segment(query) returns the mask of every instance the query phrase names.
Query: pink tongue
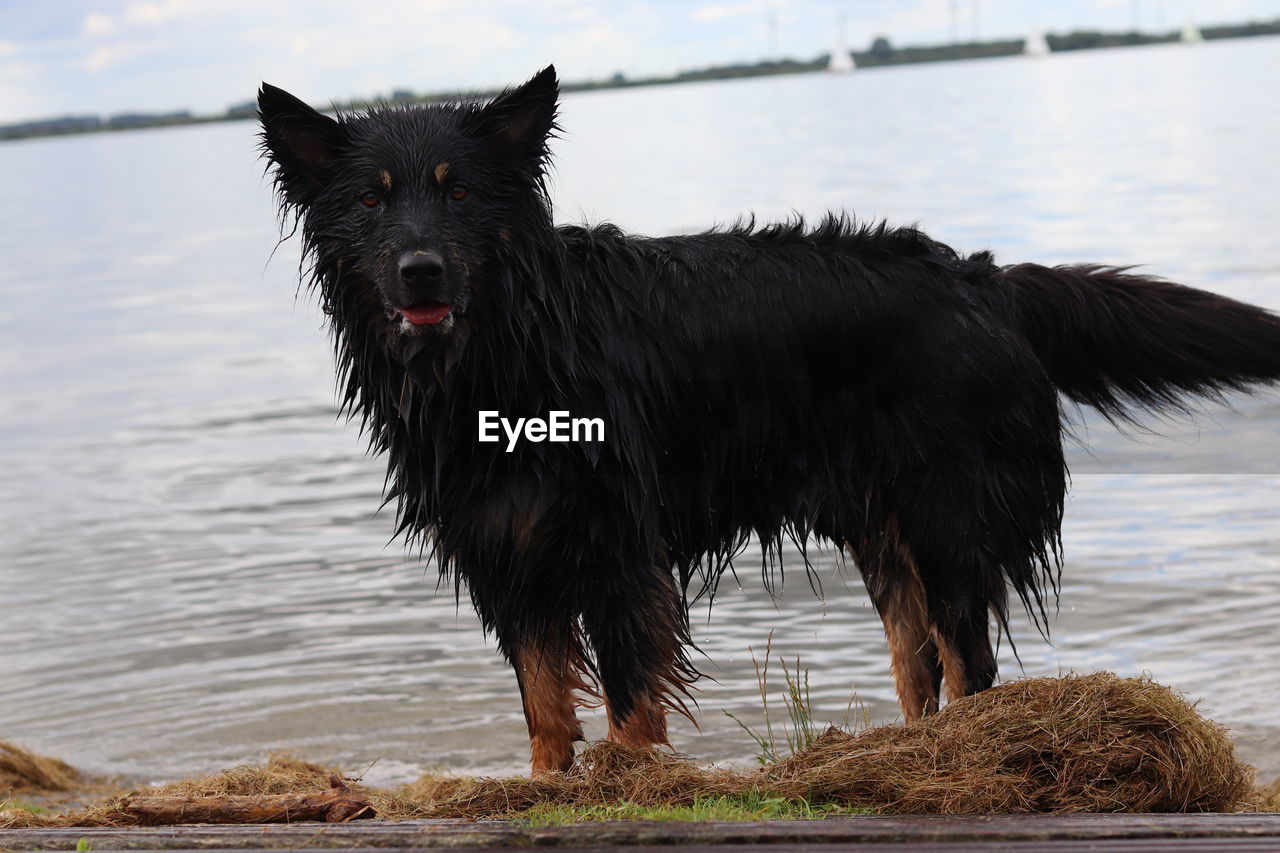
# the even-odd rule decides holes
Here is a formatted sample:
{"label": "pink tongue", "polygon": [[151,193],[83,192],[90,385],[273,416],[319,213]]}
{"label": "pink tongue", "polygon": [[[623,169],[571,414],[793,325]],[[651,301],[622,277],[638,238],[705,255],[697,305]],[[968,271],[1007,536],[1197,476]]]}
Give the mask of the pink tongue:
{"label": "pink tongue", "polygon": [[400,313],[414,325],[433,325],[442,321],[450,312],[452,306],[448,304],[436,304],[429,307],[403,308],[398,309]]}

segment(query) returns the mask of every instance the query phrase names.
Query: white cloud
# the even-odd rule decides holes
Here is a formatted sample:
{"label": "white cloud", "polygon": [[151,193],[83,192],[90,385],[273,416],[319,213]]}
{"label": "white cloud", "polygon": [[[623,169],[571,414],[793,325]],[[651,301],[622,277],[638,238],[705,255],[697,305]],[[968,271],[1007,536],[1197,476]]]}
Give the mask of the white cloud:
{"label": "white cloud", "polygon": [[116,29],[116,22],[111,16],[103,13],[94,12],[87,15],[83,22],[83,31],[91,37],[102,37],[113,34]]}
{"label": "white cloud", "polygon": [[732,2],[714,3],[700,6],[693,11],[692,16],[694,20],[705,22],[712,22],[749,13],[757,13],[765,8],[767,4],[758,0],[747,0],[747,2]]}
{"label": "white cloud", "polygon": [[159,2],[145,2],[145,0],[136,0],[127,5],[122,15],[122,19],[129,24],[155,26],[184,17],[198,10],[185,0],[159,0]]}
{"label": "white cloud", "polygon": [[115,16],[101,12],[92,12],[85,16],[82,25],[83,31],[91,37],[100,38],[115,35],[123,28],[132,27],[158,27],[202,11],[185,0],[159,0],[153,3],[146,0],[136,0],[127,5],[119,15]]}
{"label": "white cloud", "polygon": [[98,74],[108,70],[153,48],[154,44],[134,41],[129,41],[100,46],[92,50],[88,56],[83,62],[83,67],[91,73]]}
{"label": "white cloud", "polygon": [[99,73],[114,64],[115,59],[118,51],[114,45],[107,47],[99,47],[94,49],[85,60],[84,65],[91,73]]}

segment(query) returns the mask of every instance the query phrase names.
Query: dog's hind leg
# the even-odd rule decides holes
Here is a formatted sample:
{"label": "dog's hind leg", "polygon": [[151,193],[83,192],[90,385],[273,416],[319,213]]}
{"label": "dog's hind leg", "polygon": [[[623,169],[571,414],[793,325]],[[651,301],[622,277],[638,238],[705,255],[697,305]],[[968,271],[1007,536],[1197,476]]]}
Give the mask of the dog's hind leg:
{"label": "dog's hind leg", "polygon": [[621,591],[595,602],[592,612],[583,614],[583,624],[595,655],[608,716],[608,740],[634,748],[668,743],[666,715],[672,709],[689,716],[682,698],[695,675],[687,661],[685,649],[689,641],[683,600],[670,573],[655,566]]}
{"label": "dog's hind leg", "polygon": [[[923,592],[927,618],[941,664],[947,701],[980,692],[993,685],[998,671],[991,636],[991,618],[994,613],[1003,625],[1008,599],[1006,570],[1020,571],[1029,576],[1036,564],[1035,543],[1028,543],[1024,532],[1040,522],[1035,516],[1046,499],[1035,496],[1008,504],[1024,514],[1019,516],[1003,509],[996,500],[987,505],[962,499],[970,490],[958,485],[948,489],[935,483],[934,504],[917,504],[912,515],[902,514],[902,546],[911,550]],[[998,459],[991,459],[988,472],[998,472]]]}
{"label": "dog's hind leg", "polygon": [[519,685],[531,746],[531,763],[533,772],[565,771],[571,766],[574,753],[573,742],[585,739],[576,712],[575,689],[591,694],[592,688],[584,681],[582,658],[578,640],[570,629],[548,632],[542,636],[528,637],[515,644],[511,657]]}
{"label": "dog's hind leg", "polygon": [[942,665],[947,701],[983,691],[993,685],[998,672],[991,634],[993,616],[999,628],[1006,628],[1010,587],[1017,591],[1035,616],[1043,601],[1042,583],[1052,585],[1056,536],[1061,519],[1061,498],[1066,484],[1057,434],[1048,427],[1027,437],[1014,430],[995,445],[1009,450],[1004,455],[989,451],[967,471],[947,472],[938,465],[926,483],[903,483],[903,491],[916,497],[901,513],[902,539],[914,557],[924,591],[928,617]]}
{"label": "dog's hind leg", "polygon": [[927,595],[930,600],[930,609],[935,614],[934,631],[942,667],[946,697],[948,701],[985,690],[993,684],[997,673],[997,665],[990,637],[989,614],[990,605],[983,596],[972,594],[944,597],[931,590]]}
{"label": "dog's hind leg", "polygon": [[910,553],[897,539],[895,530],[888,530],[878,541],[866,543],[858,548],[849,548],[860,569],[872,601],[883,622],[900,706],[907,722],[937,711],[940,685],[943,675],[938,646],[929,616],[926,594],[918,570]]}

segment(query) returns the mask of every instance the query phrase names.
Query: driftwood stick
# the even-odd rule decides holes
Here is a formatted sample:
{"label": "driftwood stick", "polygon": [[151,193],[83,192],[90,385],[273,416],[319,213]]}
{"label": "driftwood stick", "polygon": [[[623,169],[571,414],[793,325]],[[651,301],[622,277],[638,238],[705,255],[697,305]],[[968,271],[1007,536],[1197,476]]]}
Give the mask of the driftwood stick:
{"label": "driftwood stick", "polygon": [[338,822],[375,817],[375,812],[366,797],[353,791],[336,776],[330,776],[331,790],[323,793],[270,795],[233,795],[188,797],[133,796],[118,800],[117,808],[143,825],[166,825],[204,823],[227,824],[314,821]]}

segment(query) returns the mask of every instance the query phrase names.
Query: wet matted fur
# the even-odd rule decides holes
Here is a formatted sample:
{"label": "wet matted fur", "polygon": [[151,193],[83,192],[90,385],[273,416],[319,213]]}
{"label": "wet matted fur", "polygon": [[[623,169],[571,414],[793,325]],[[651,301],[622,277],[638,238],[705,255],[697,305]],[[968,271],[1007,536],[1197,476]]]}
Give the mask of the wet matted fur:
{"label": "wet matted fur", "polygon": [[[551,67],[488,103],[453,102],[326,116],[268,84],[259,93],[263,141],[286,219],[300,222],[304,255],[334,334],[343,400],[388,462],[388,499],[396,504],[401,532],[431,548],[443,572],[465,590],[519,678],[537,770],[568,768],[580,733],[574,698],[594,680],[608,709],[611,737],[632,746],[666,741],[665,711],[678,707],[696,673],[690,662],[687,600],[714,582],[752,535],[775,560],[783,540],[836,542],[850,552],[885,623],[903,710],[909,720],[937,707],[941,684],[952,698],[985,689],[997,674],[990,633],[1007,621],[1009,588],[1041,622],[1046,594],[1056,590],[1066,476],[1060,395],[1118,418],[1280,378],[1280,319],[1264,310],[1209,293],[1103,266],[998,266],[987,252],[963,256],[916,229],[829,215],[813,228],[799,221],[655,239],[630,235],[613,226],[555,227],[545,181],[559,87]],[[480,411],[528,419],[559,410],[605,423],[604,442],[480,443]]]}

